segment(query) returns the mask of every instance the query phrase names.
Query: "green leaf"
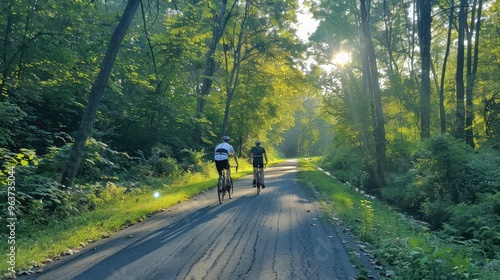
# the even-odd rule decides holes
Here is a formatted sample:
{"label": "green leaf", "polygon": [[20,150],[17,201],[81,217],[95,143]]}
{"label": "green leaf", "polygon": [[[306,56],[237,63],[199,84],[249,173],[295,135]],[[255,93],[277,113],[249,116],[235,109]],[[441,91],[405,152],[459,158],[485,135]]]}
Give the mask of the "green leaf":
{"label": "green leaf", "polygon": [[26,166],[30,163],[28,161],[23,159],[24,160],[20,160],[22,161],[20,162],[22,166]]}

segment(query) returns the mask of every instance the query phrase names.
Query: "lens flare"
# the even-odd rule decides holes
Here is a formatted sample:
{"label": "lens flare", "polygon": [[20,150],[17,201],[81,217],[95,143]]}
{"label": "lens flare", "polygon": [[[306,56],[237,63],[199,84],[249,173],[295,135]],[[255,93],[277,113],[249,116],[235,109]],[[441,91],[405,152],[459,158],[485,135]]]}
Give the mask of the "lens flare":
{"label": "lens flare", "polygon": [[156,198],[157,198],[161,195],[160,194],[159,192],[155,192],[153,196]]}

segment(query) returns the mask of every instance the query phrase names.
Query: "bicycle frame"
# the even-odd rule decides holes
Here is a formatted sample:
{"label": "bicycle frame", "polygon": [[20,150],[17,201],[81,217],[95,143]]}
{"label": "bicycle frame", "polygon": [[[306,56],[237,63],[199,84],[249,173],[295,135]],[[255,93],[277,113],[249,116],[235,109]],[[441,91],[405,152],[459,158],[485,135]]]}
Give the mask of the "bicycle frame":
{"label": "bicycle frame", "polygon": [[259,164],[254,171],[255,178],[256,182],[257,194],[258,196],[260,194],[262,183],[262,178],[261,178],[263,171],[262,171],[265,166],[264,164],[264,167],[261,167]]}
{"label": "bicycle frame", "polygon": [[[218,198],[220,205],[223,202],[226,192],[228,193],[229,199],[232,199],[232,195],[234,190],[233,183],[231,176],[229,176],[229,180],[226,179],[227,174],[228,170],[224,168],[221,172],[221,174],[218,179],[217,188]],[[237,173],[238,167],[239,166],[235,166]],[[229,182],[229,185],[227,185],[227,182]]]}

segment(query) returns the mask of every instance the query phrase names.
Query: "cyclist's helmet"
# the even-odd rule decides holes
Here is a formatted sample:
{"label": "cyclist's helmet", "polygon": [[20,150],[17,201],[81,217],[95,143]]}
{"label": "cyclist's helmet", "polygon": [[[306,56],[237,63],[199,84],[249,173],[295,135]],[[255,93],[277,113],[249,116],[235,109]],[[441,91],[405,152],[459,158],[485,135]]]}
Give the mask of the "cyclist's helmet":
{"label": "cyclist's helmet", "polygon": [[256,146],[260,146],[261,144],[261,143],[258,139],[256,142],[255,140],[255,144]]}
{"label": "cyclist's helmet", "polygon": [[224,142],[229,142],[230,141],[230,137],[228,136],[222,136],[221,140]]}

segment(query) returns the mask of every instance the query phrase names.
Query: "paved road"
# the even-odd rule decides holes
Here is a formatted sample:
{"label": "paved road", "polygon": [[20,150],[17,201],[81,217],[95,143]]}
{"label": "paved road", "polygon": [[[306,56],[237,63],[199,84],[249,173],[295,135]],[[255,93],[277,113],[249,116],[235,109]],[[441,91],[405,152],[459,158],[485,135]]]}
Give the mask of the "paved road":
{"label": "paved road", "polygon": [[320,207],[309,190],[300,186],[296,178],[297,161],[292,160],[266,169],[266,187],[257,197],[255,188],[251,187],[251,176],[235,181],[234,199],[218,203],[215,189],[206,192],[186,202],[151,217],[148,221],[131,226],[112,237],[92,244],[73,256],[66,257],[45,267],[43,273],[21,277],[19,279],[87,279],[91,280],[112,279],[120,280],[133,279],[326,279],[354,279],[358,273],[350,261],[342,241],[333,225],[321,217],[322,213]]}

